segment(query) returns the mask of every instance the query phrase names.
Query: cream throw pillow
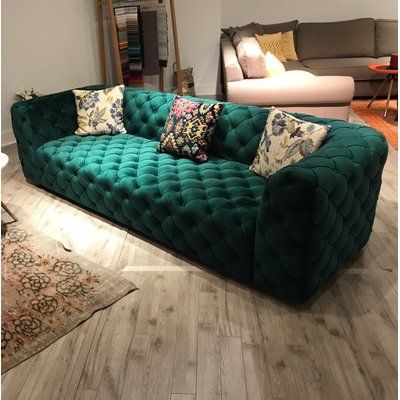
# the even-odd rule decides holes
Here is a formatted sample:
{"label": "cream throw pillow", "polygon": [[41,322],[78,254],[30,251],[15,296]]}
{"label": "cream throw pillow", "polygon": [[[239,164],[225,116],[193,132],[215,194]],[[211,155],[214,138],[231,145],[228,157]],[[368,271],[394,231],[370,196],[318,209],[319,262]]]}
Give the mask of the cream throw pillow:
{"label": "cream throw pillow", "polygon": [[282,34],[280,31],[279,33],[271,34],[260,35],[256,34],[255,36],[264,54],[265,54],[269,51],[282,62],[286,62],[287,61],[282,48]]}
{"label": "cream throw pillow", "polygon": [[283,168],[299,161],[315,151],[321,146],[329,131],[330,126],[318,124],[301,120],[296,118],[291,115],[272,107],[269,114],[259,145],[256,156],[250,168],[255,173],[266,178]]}
{"label": "cream throw pillow", "polygon": [[298,59],[295,48],[294,39],[294,35],[293,31],[290,31],[282,33],[282,40],[281,45],[282,51],[284,55],[287,60],[298,60]]}
{"label": "cream throw pillow", "polygon": [[265,57],[265,73],[266,77],[273,77],[280,76],[284,75],[286,71],[284,66],[272,53],[268,51]]}
{"label": "cream throw pillow", "polygon": [[114,87],[101,90],[73,90],[78,114],[78,128],[75,133],[82,136],[89,135],[115,134],[122,133],[127,133],[123,124],[123,107],[124,85]]}

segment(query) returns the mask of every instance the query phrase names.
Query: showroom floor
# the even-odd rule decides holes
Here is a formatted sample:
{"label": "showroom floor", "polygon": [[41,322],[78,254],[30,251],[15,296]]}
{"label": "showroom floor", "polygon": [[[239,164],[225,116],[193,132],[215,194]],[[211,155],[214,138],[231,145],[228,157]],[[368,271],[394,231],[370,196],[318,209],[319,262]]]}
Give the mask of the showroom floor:
{"label": "showroom floor", "polygon": [[2,190],[3,200],[23,221],[33,224],[45,234],[59,240],[69,242],[73,250],[133,281],[141,289],[128,295],[114,305],[100,312],[46,349],[2,376],[4,400],[68,399],[85,400],[143,399],[150,400],[198,400],[333,399],[394,399],[397,391],[397,153],[391,146],[372,236],[366,247],[311,304],[302,308],[292,308],[243,286],[227,280],[139,236],[25,182],[14,145],[4,149],[12,160],[3,172]]}
{"label": "showroom floor", "polygon": [[351,106],[352,110],[372,127],[383,134],[391,145],[396,149],[398,148],[398,123],[395,119],[397,114],[397,100],[391,100],[387,117],[385,119],[383,116],[386,104],[386,99],[378,99],[372,104],[370,108],[366,108],[371,99],[357,99],[352,101]]}

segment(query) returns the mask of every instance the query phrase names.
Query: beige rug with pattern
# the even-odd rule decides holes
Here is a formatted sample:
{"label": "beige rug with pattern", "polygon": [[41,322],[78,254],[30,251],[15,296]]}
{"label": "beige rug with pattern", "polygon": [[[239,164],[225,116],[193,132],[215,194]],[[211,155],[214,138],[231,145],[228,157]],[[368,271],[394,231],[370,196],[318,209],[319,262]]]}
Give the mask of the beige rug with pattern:
{"label": "beige rug with pattern", "polygon": [[2,259],[2,325],[1,330],[2,374],[23,361],[39,352],[92,316],[94,312],[110,305],[137,288],[134,284],[117,274],[63,248],[62,244],[43,235],[30,226],[18,223],[2,227],[1,241]]}

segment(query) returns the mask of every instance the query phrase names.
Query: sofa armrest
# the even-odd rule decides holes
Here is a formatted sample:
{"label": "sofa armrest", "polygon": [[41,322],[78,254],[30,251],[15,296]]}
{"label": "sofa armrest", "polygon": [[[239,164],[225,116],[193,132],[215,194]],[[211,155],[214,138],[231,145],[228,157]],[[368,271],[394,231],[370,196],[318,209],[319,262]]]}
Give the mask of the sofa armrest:
{"label": "sofa armrest", "polygon": [[[332,127],[328,141],[318,151],[297,163],[282,169],[268,179],[259,210],[256,225],[254,272],[254,285],[260,287],[270,287],[272,294],[287,300],[297,302],[304,302],[326,283],[329,277],[357,252],[368,240],[372,229],[381,182],[383,168],[386,161],[388,150],[386,141],[381,135],[368,127],[351,125],[341,121],[330,120]],[[303,118],[316,122],[322,121],[317,118]]]}
{"label": "sofa armrest", "polygon": [[230,39],[228,38],[221,38],[221,48],[223,67],[224,79],[225,83],[235,81],[239,81],[244,79],[243,73],[236,54],[236,51]]}
{"label": "sofa armrest", "polygon": [[[77,128],[77,116],[75,100],[72,90],[44,96],[31,100],[18,102],[12,105],[11,110],[12,127],[18,143],[27,144],[33,147],[37,147],[48,141],[57,139],[74,133]],[[82,89],[100,89],[105,86],[90,86]]]}
{"label": "sofa armrest", "polygon": [[[13,131],[16,138],[19,156],[25,175],[28,179],[32,179],[30,172],[35,171],[34,161],[36,149],[45,143],[54,140],[73,134],[77,128],[77,114],[74,96],[72,90],[44,96],[32,100],[16,102],[11,108],[11,115]],[[105,86],[90,86],[83,89],[100,89]]]}

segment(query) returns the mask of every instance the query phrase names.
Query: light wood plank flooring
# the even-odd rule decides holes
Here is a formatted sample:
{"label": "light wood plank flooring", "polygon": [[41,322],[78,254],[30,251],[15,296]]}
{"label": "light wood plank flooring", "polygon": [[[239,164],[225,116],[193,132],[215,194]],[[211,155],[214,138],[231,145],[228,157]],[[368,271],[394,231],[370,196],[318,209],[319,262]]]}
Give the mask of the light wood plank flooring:
{"label": "light wood plank flooring", "polygon": [[144,239],[139,235],[103,219],[27,183],[23,177],[14,145],[5,149],[12,160],[2,174],[2,198],[16,214],[53,238],[69,243],[73,250],[133,281],[140,289],[100,312],[46,349],[2,376],[2,400],[59,400],[66,399],[89,400],[279,400],[396,399],[397,390],[397,152],[391,148],[387,165],[373,233],[369,242],[361,252],[308,307],[292,308],[234,282],[221,278],[211,271]]}

